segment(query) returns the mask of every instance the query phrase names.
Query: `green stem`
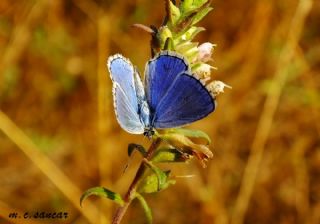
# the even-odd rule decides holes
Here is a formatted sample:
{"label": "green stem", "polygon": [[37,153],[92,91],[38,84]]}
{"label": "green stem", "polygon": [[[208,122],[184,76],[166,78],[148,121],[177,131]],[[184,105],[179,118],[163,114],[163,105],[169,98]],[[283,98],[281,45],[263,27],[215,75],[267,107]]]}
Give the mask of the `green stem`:
{"label": "green stem", "polygon": [[136,191],[135,196],[139,201],[141,205],[144,210],[145,214],[147,218],[148,224],[152,224],[152,213],[150,208],[142,195],[137,192]]}
{"label": "green stem", "polygon": [[[125,204],[117,209],[112,221],[112,224],[120,224],[120,223],[128,208],[135,195],[136,189],[139,182],[143,176],[146,170],[146,166],[142,160],[135,176],[124,197]],[[152,143],[145,157],[145,159],[150,160],[152,157],[154,153],[162,141],[161,138],[156,138]]]}

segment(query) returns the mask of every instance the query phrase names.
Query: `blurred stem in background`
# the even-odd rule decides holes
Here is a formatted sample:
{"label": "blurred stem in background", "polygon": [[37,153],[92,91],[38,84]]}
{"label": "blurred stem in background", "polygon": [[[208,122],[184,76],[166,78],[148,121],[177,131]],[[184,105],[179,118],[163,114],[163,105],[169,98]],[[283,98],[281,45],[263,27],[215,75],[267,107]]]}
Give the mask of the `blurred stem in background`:
{"label": "blurred stem in background", "polygon": [[[106,162],[106,158],[112,158],[112,148],[110,143],[108,140],[111,133],[111,123],[109,114],[111,113],[112,104],[108,95],[107,91],[108,89],[106,71],[106,55],[109,55],[109,38],[110,34],[109,27],[110,21],[108,16],[102,13],[101,14],[98,19],[97,25],[98,33],[97,41],[98,45],[97,49],[98,59],[97,81],[98,89],[98,119],[97,121],[99,137],[99,147],[98,154],[100,177],[100,186],[112,186],[111,178],[112,168],[112,161],[111,159]],[[101,216],[100,224],[105,224],[110,223],[110,216],[111,204],[107,203],[101,199],[100,201],[102,206],[101,207],[104,211],[105,216]]]}
{"label": "blurred stem in background", "polygon": [[[111,14],[106,12],[102,9],[93,1],[83,0],[79,1],[73,1],[91,20],[95,24],[97,32],[97,83],[97,111],[98,111],[96,123],[98,138],[98,144],[97,157],[99,168],[100,186],[112,186],[111,178],[112,168],[112,159],[106,162],[105,158],[111,158],[112,152],[111,145],[108,137],[111,133],[111,123],[109,114],[111,113],[112,103],[107,90],[108,90],[106,70],[106,58],[110,53],[109,49],[110,41],[110,26],[111,22],[110,20]],[[110,223],[111,215],[111,204],[105,202],[105,200],[100,199],[100,209],[104,215],[100,215],[100,224],[106,224]]]}
{"label": "blurred stem in background", "polygon": [[251,147],[251,153],[249,157],[247,165],[246,165],[242,182],[231,220],[233,224],[242,224],[247,210],[252,193],[263,154],[265,145],[271,129],[273,120],[283,88],[286,82],[288,74],[288,67],[293,57],[297,47],[301,34],[303,30],[305,21],[312,7],[312,0],[300,0],[295,13],[292,19],[291,24],[288,30],[288,37],[279,56],[275,74],[265,102],[263,111],[259,121],[255,137]]}
{"label": "blurred stem in background", "polygon": [[72,181],[55,165],[53,161],[42,152],[22,130],[18,127],[0,110],[0,129],[3,133],[7,135],[9,139],[16,144],[21,151],[32,161],[34,165],[38,167],[40,171],[42,171],[44,175],[48,177],[52,182],[79,211],[92,224],[96,223],[97,212],[95,206],[89,202],[85,211],[80,207],[78,198],[81,193],[80,189],[72,183]]}

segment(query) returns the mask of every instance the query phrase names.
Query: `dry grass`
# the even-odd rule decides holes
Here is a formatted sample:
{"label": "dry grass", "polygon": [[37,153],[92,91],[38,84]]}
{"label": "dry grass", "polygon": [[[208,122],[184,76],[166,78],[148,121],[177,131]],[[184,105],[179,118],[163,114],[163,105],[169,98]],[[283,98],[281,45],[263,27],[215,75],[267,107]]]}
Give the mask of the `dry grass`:
{"label": "dry grass", "polygon": [[[129,26],[134,23],[161,25],[163,1],[95,1],[91,0],[71,1],[20,0],[16,1],[2,0],[0,6],[0,224],[15,222],[7,218],[9,211],[69,211],[68,223],[108,223],[114,210],[112,203],[106,200],[87,200],[81,209],[78,203],[81,192],[89,187],[103,185],[123,193],[130,182],[139,157],[135,158],[128,172],[121,173],[127,161],[126,145],[131,142],[149,144],[142,136],[132,136],[122,131],[116,122],[112,106],[111,85],[105,66],[107,56],[119,52],[132,60],[142,72],[145,63],[149,58],[149,36]],[[291,0],[229,1],[213,1],[214,10],[201,24],[208,30],[199,36],[199,42],[208,41],[218,44],[214,57],[214,65],[220,69],[213,74],[214,78],[222,80],[234,88],[218,98],[219,105],[216,112],[191,126],[208,132],[214,143],[212,149],[215,155],[207,169],[202,169],[197,163],[170,165],[176,175],[195,174],[193,178],[179,179],[177,184],[160,194],[147,196],[148,201],[153,209],[155,223],[197,223],[202,224],[219,223],[306,223],[315,224],[320,223],[320,102],[320,2],[309,0]],[[124,223],[144,223],[145,219],[138,204],[133,203]],[[56,219],[54,223],[67,223]],[[38,219],[29,223],[38,223]]]}

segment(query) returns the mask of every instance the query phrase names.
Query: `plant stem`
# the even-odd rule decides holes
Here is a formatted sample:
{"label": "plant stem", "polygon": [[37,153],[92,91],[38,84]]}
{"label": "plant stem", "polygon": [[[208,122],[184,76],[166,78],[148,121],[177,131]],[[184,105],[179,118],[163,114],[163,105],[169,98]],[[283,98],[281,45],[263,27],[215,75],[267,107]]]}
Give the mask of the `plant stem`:
{"label": "plant stem", "polygon": [[[142,161],[137,171],[135,176],[124,197],[125,204],[117,209],[112,221],[112,224],[120,224],[120,223],[128,208],[130,204],[133,199],[133,196],[136,190],[137,186],[139,182],[143,176],[146,170],[146,166],[145,166],[143,161]],[[154,153],[162,141],[161,138],[156,138],[152,143],[145,157],[147,160],[151,159]]]}

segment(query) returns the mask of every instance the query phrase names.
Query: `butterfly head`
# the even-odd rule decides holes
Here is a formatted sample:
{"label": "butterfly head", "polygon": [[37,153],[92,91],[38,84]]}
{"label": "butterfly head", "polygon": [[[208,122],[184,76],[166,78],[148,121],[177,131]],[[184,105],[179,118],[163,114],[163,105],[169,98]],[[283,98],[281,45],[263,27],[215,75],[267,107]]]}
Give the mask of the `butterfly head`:
{"label": "butterfly head", "polygon": [[151,139],[154,134],[155,134],[155,130],[151,127],[145,127],[143,135],[147,137],[149,138],[147,139]]}

